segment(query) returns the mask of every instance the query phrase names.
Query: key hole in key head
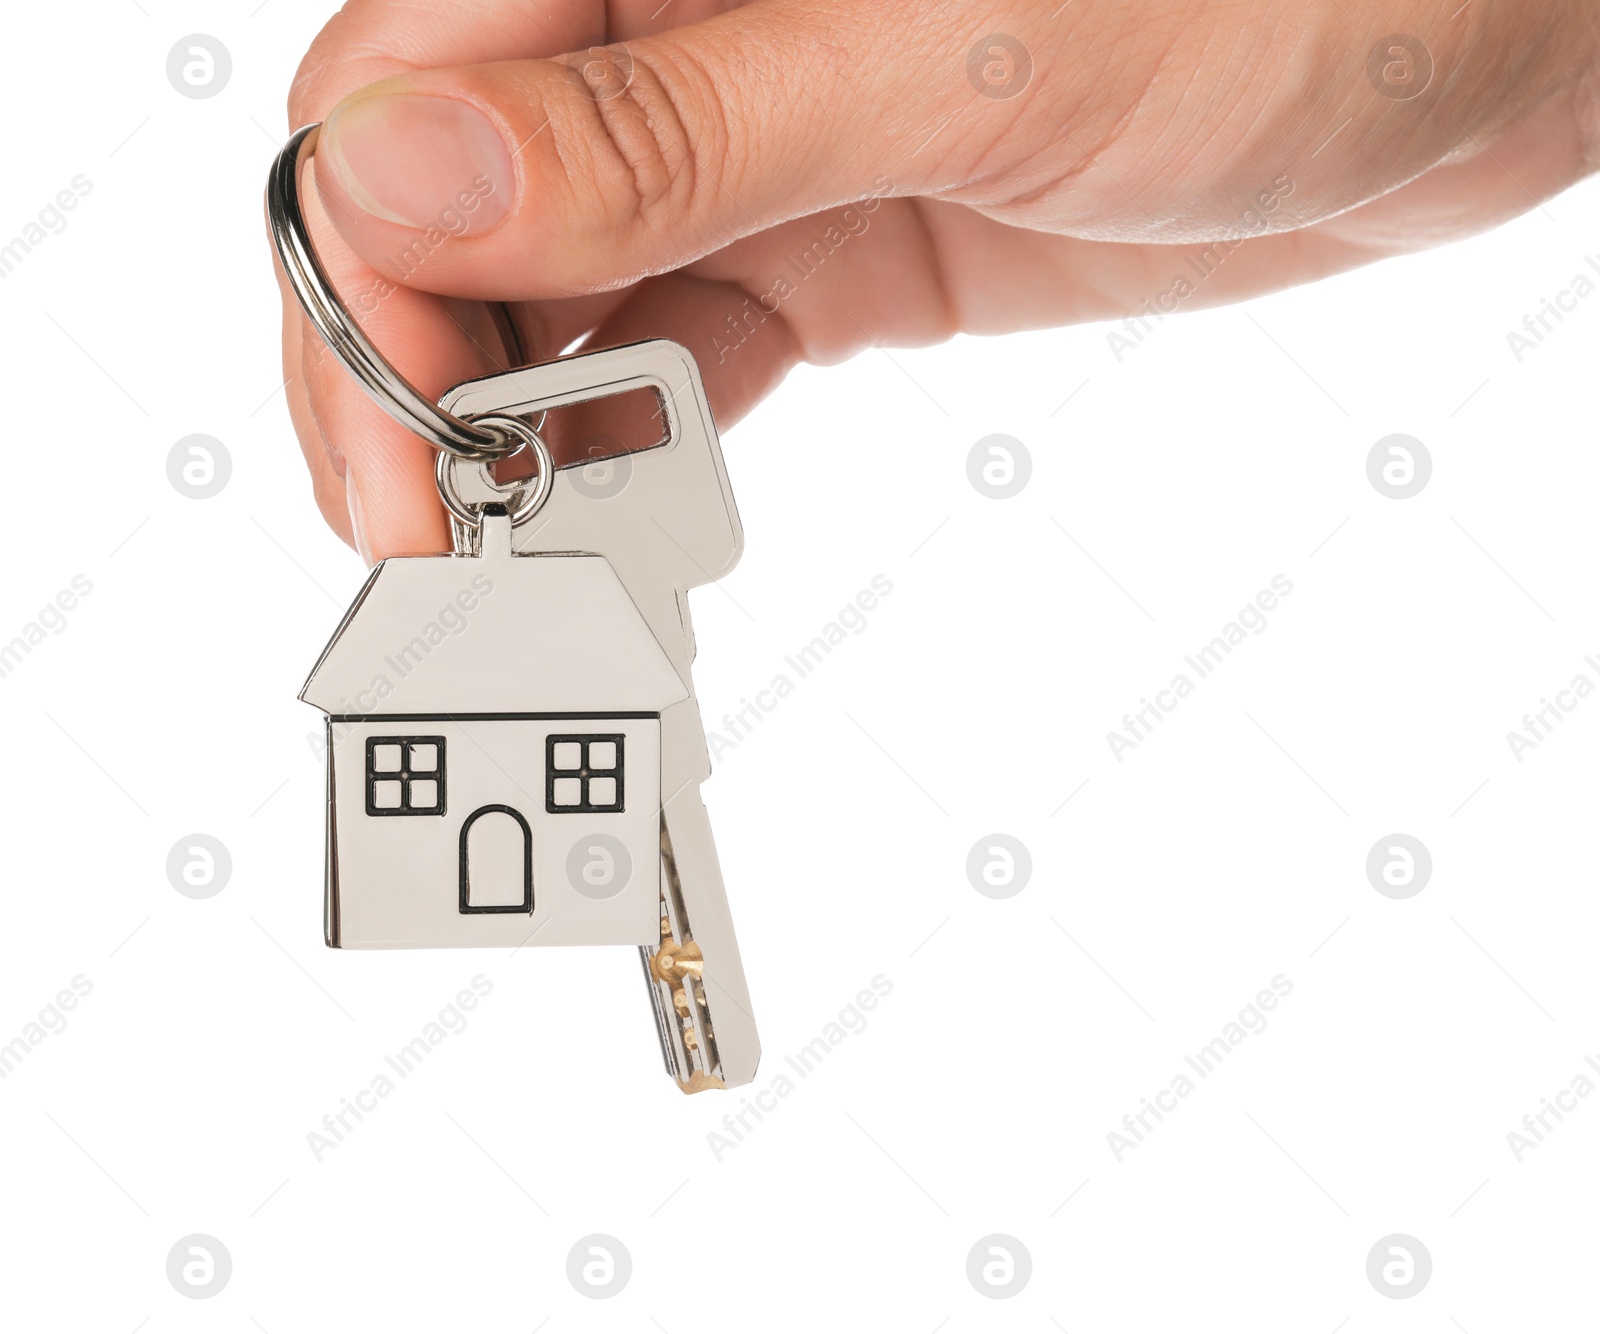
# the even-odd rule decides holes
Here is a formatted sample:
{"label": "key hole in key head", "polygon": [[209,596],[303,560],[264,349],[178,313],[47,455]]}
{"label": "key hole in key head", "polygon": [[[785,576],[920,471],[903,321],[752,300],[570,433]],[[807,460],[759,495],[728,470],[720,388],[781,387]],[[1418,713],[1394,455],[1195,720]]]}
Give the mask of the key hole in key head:
{"label": "key hole in key head", "polygon": [[[645,387],[548,410],[540,432],[559,469],[582,467],[591,489],[603,494],[609,478],[627,470],[613,463],[608,469],[605,463],[667,443],[667,420],[661,395],[653,388]],[[501,486],[531,475],[535,464],[526,450],[492,467],[495,480]]]}

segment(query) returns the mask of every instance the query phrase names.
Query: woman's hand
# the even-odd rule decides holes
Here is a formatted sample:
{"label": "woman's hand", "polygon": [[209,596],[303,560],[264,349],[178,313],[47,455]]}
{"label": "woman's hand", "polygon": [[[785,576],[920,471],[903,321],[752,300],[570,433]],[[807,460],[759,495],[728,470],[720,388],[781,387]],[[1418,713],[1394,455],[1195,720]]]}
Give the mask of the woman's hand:
{"label": "woman's hand", "polygon": [[[289,97],[292,125],[324,119],[308,213],[330,274],[377,344],[417,386],[433,393],[506,364],[489,302],[508,302],[530,359],[549,359],[582,338],[599,346],[664,335],[696,355],[720,422],[736,421],[800,361],[833,364],[872,344],[905,345],[1224,303],[1476,232],[1522,212],[1593,170],[1600,142],[1600,12],[1571,0],[1401,0],[1021,0],[999,9],[941,0],[470,0],[351,0],[312,45]],[[367,559],[449,547],[429,447],[387,419],[323,347],[285,288],[285,364],[292,412],[325,517]]]}

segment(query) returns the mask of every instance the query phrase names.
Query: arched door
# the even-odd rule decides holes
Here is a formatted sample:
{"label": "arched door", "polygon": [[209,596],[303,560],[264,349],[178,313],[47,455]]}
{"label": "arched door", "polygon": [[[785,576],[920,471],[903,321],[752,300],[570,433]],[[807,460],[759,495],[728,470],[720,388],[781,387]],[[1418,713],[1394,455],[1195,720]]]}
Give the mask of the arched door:
{"label": "arched door", "polygon": [[506,805],[486,805],[472,812],[462,825],[459,848],[459,909],[461,913],[533,913],[532,856],[531,830],[524,816]]}

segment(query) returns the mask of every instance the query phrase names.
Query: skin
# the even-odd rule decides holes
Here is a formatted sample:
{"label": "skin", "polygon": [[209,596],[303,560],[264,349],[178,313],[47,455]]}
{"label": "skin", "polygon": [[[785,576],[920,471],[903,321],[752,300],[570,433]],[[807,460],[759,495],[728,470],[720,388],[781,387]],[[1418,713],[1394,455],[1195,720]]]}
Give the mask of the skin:
{"label": "skin", "polygon": [[[320,254],[372,338],[417,386],[430,394],[507,364],[487,302],[507,302],[530,359],[657,336],[675,338],[697,355],[719,423],[738,421],[798,363],[835,364],[870,346],[925,346],[961,332],[991,334],[1129,316],[1167,289],[1184,259],[1218,240],[1242,242],[1182,308],[1236,301],[1489,229],[1568,187],[1600,165],[1600,11],[1584,0],[1023,0],[1002,8],[947,0],[524,0],[350,0],[312,44],[289,94],[290,124],[326,121],[307,205]],[[285,288],[284,354],[290,409],[325,519],[367,559],[449,549],[429,448],[371,404],[312,330]],[[727,320],[772,291],[775,277],[831,225],[850,238],[730,350]],[[399,260],[472,183],[485,163],[504,177],[421,263]],[[1419,38],[1433,70],[1394,51],[1374,86],[1368,53],[1391,33]],[[476,125],[465,153],[436,127]],[[1017,39],[1011,55],[979,41],[994,32]],[[878,197],[868,215],[845,207]]]}

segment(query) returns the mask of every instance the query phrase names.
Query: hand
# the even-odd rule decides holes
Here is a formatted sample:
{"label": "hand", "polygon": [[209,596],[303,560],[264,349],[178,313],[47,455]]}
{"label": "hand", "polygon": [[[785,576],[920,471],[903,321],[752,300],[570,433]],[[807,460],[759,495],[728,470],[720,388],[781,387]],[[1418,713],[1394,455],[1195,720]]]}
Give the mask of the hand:
{"label": "hand", "polygon": [[[1593,171],[1600,142],[1600,19],[1585,0],[1471,0],[1453,15],[1433,0],[1019,0],[994,12],[949,0],[520,0],[351,0],[315,41],[290,94],[291,123],[324,120],[308,214],[332,277],[375,341],[414,384],[433,393],[506,364],[489,302],[508,302],[530,359],[552,358],[581,338],[599,347],[659,335],[682,341],[698,358],[720,423],[736,421],[798,362],[836,363],[873,344],[901,345],[1227,303],[1491,227]],[[286,295],[285,354],[291,409],[325,517],[366,559],[449,548],[429,448],[370,404]]]}

